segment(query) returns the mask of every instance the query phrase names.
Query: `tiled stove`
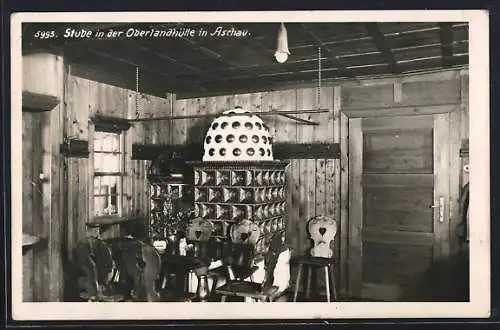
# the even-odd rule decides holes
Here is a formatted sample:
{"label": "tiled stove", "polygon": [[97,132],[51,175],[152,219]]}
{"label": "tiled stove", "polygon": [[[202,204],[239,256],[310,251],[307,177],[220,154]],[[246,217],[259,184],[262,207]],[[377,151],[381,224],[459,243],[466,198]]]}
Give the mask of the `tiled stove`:
{"label": "tiled stove", "polygon": [[203,218],[211,220],[215,225],[216,229],[214,235],[220,238],[229,238],[229,226],[243,219],[248,219],[260,225],[261,233],[261,238],[256,245],[256,256],[262,256],[272,234],[285,235],[287,220],[286,174],[285,169],[288,163],[279,161],[263,161],[261,162],[199,162],[193,163],[194,175],[194,191],[195,213]]}
{"label": "tiled stove", "polygon": [[[260,226],[261,236],[257,242],[254,262],[260,268],[253,276],[253,280],[259,282],[264,278],[264,267],[263,256],[273,235],[281,235],[284,243],[288,217],[287,208],[286,173],[287,162],[274,160],[272,144],[273,139],[267,126],[260,117],[245,110],[240,107],[222,112],[223,113],[212,121],[206,133],[204,144],[204,153],[202,161],[192,163],[194,174],[194,196],[195,212],[202,218],[211,220],[215,225],[215,237],[228,241],[231,225],[243,219],[251,220]],[[290,253],[288,249],[280,255],[275,271],[275,283],[282,291],[288,286],[290,277],[289,266]]]}

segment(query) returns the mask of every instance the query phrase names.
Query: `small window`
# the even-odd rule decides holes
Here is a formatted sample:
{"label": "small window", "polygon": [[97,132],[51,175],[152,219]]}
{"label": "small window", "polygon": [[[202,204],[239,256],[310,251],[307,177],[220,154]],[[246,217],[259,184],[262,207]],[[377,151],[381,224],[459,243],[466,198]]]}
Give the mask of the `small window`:
{"label": "small window", "polygon": [[124,153],[124,143],[123,132],[111,132],[95,131],[93,136],[93,205],[94,217],[109,216],[121,216],[122,212],[123,182],[123,178],[125,174]]}

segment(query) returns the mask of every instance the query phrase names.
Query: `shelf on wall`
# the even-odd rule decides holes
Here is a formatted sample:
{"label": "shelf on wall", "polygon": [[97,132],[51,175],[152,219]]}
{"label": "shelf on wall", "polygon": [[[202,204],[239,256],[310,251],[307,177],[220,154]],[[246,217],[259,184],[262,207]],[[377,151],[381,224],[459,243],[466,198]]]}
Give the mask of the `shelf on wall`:
{"label": "shelf on wall", "polygon": [[26,91],[22,91],[22,108],[23,112],[40,112],[49,111],[55,108],[60,102],[58,97],[45,94],[34,93]]}
{"label": "shelf on wall", "polygon": [[95,126],[95,130],[99,131],[112,132],[118,133],[123,131],[127,131],[131,127],[131,123],[126,119],[118,117],[96,115],[90,118]]}
{"label": "shelf on wall", "polygon": [[32,246],[41,241],[41,237],[35,236],[29,234],[23,233],[23,239],[22,243],[23,247],[27,247]]}
{"label": "shelf on wall", "polygon": [[86,223],[87,226],[93,228],[104,226],[108,226],[136,221],[140,219],[138,217],[122,216],[124,217],[114,216],[103,216],[101,217],[96,217],[94,218],[90,221]]}
{"label": "shelf on wall", "polygon": [[[335,143],[330,144],[324,143],[308,143],[304,144],[286,143],[277,143],[273,145],[273,152],[276,159],[340,159],[340,143]],[[170,154],[175,154],[185,160],[190,161],[201,160],[203,153],[203,143],[198,144],[174,145],[133,144],[132,149],[132,159],[137,160],[153,160],[161,155]]]}
{"label": "shelf on wall", "polygon": [[36,236],[30,235],[32,234],[23,233],[22,240],[23,255],[25,253],[32,248],[37,244],[42,241],[42,237]]}
{"label": "shelf on wall", "polygon": [[66,139],[60,146],[60,153],[67,157],[88,158],[89,153],[88,146],[88,141],[84,140],[76,139],[72,138],[70,139]]}

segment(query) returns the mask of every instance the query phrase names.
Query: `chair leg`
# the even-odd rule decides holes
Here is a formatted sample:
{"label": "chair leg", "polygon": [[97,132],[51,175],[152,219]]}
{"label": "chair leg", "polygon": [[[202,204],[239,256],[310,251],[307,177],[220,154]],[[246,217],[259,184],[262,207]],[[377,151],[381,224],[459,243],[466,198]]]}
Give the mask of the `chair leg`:
{"label": "chair leg", "polygon": [[221,302],[226,302],[227,295],[226,297],[226,295],[222,295],[221,300]]}
{"label": "chair leg", "polygon": [[293,301],[296,302],[297,300],[298,292],[300,284],[301,277],[302,275],[302,270],[303,266],[300,262],[299,266],[296,281],[295,285],[294,296]]}
{"label": "chair leg", "polygon": [[167,284],[167,275],[165,274],[161,277],[163,277],[161,287],[162,290],[166,288]]}
{"label": "chair leg", "polygon": [[325,280],[326,294],[327,298],[327,302],[330,302],[330,283],[328,266],[325,266],[324,269]]}
{"label": "chair leg", "polygon": [[211,293],[214,292],[217,287],[218,279],[218,277],[217,276],[213,276],[212,279],[212,285],[210,291]]}
{"label": "chair leg", "polygon": [[232,268],[229,264],[227,267],[228,280],[229,279],[231,281],[235,280],[235,276]]}
{"label": "chair leg", "polygon": [[310,264],[308,267],[307,281],[306,292],[306,298],[310,298],[311,289],[312,271],[312,267]]}
{"label": "chair leg", "polygon": [[333,265],[331,265],[329,266],[331,274],[331,278],[333,290],[333,296],[335,301],[337,301],[338,298],[337,293],[337,286],[335,274],[335,270]]}

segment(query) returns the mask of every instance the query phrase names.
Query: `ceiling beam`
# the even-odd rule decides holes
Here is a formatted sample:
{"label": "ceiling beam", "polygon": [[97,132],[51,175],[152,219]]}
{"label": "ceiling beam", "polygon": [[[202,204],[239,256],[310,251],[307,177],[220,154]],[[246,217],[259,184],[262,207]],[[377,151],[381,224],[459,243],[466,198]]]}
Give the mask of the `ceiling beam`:
{"label": "ceiling beam", "polygon": [[176,65],[187,69],[191,71],[195,72],[207,77],[218,79],[218,76],[210,73],[199,68],[185,63],[167,55],[153,50],[142,42],[141,42],[135,40],[128,43],[132,46],[142,50],[150,53],[160,58]]}
{"label": "ceiling beam", "polygon": [[395,58],[384,35],[381,31],[378,23],[373,23],[365,23],[364,25],[367,32],[370,36],[375,44],[377,48],[381,53],[387,63],[389,69],[392,74],[399,74],[400,70],[397,65]]}
{"label": "ceiling beam", "polygon": [[450,68],[453,64],[453,32],[451,23],[446,22],[444,23],[439,23],[440,30],[441,54],[441,63],[444,68]]}
{"label": "ceiling beam", "polygon": [[323,49],[329,54],[333,57],[327,59],[333,60],[332,61],[334,66],[340,70],[344,73],[349,77],[355,79],[356,77],[347,68],[342,64],[338,58],[333,52],[333,51],[326,46],[325,43],[318,38],[315,33],[304,24],[303,23],[299,23],[301,28]]}

